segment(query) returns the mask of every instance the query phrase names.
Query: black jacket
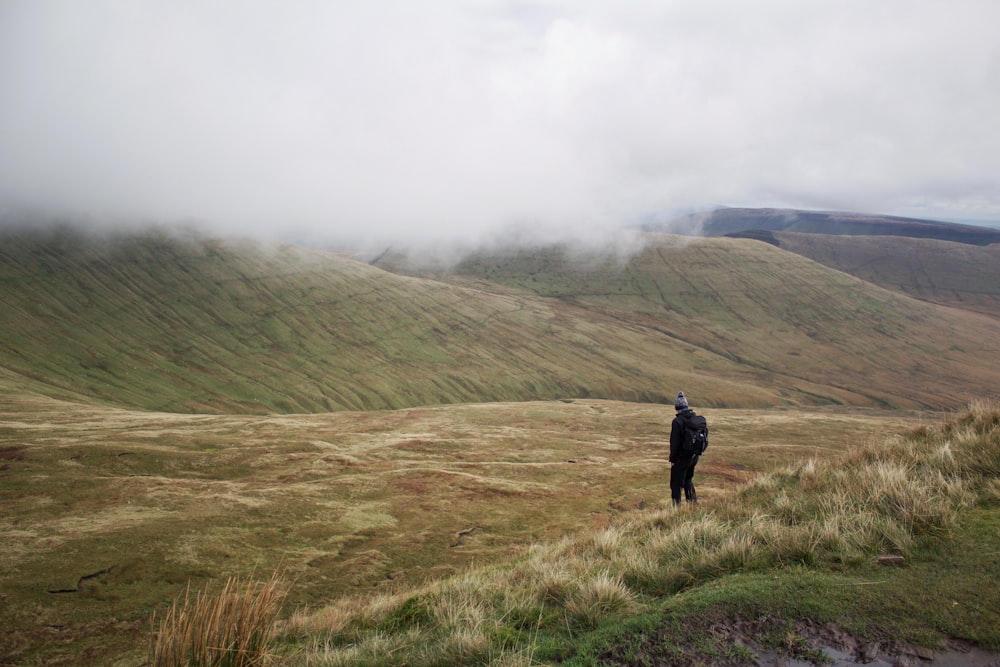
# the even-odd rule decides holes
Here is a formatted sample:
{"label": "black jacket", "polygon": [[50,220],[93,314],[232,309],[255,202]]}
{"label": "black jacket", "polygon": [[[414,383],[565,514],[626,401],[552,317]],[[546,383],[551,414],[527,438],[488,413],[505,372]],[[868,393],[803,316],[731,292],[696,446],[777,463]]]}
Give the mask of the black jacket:
{"label": "black jacket", "polygon": [[684,427],[684,422],[687,418],[696,414],[690,407],[677,412],[672,422],[670,438],[670,447],[669,462],[674,463],[680,458],[679,454],[681,450]]}

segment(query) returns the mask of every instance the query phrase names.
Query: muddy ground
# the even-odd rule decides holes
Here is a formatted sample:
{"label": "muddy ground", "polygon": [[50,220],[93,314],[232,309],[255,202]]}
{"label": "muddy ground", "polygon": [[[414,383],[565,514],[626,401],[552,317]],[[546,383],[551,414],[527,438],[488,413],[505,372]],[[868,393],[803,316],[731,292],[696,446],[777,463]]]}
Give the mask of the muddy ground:
{"label": "muddy ground", "polygon": [[602,664],[614,667],[809,667],[815,665],[839,667],[1000,667],[1000,652],[985,650],[957,640],[947,640],[934,649],[892,639],[863,640],[831,623],[821,624],[807,619],[791,622],[771,616],[751,621],[734,621],[713,625],[709,630],[710,642],[678,642],[673,630],[663,630],[650,636],[638,647],[614,649],[602,656]]}

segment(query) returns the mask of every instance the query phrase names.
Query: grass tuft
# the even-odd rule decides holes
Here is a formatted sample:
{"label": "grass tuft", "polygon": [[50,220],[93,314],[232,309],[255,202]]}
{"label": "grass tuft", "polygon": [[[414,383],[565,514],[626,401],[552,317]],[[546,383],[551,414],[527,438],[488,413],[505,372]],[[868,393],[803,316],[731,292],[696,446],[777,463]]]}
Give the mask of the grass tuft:
{"label": "grass tuft", "polygon": [[277,615],[288,591],[275,573],[267,582],[258,582],[251,577],[245,581],[238,578],[229,578],[220,591],[213,592],[208,587],[191,597],[190,587],[186,590],[183,599],[176,599],[159,623],[153,618],[153,626],[158,628],[151,637],[149,652],[149,666],[154,667],[259,667],[273,663],[277,657],[270,651]]}
{"label": "grass tuft", "polygon": [[605,571],[585,580],[569,597],[565,605],[567,613],[580,625],[590,628],[595,627],[608,617],[635,612],[637,595],[625,585],[621,576]]}

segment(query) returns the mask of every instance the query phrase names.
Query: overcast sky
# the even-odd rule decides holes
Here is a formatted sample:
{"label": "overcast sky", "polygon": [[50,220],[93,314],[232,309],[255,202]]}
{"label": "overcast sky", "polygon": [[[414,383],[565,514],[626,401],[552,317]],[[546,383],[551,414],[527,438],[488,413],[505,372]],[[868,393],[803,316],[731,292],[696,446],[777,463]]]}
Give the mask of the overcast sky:
{"label": "overcast sky", "polygon": [[0,0],[0,212],[34,207],[83,213],[96,219],[199,220],[228,231],[313,233],[333,237],[472,237],[512,226],[548,230],[610,228],[672,213],[718,206],[781,206],[1000,221],[1000,3],[995,0],[793,0],[421,1],[253,0]]}

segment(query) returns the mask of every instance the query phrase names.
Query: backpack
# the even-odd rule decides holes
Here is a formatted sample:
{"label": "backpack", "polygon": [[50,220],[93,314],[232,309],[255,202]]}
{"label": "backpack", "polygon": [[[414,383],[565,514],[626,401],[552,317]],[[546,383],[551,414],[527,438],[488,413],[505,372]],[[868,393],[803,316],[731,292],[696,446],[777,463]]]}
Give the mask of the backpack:
{"label": "backpack", "polygon": [[683,430],[681,444],[681,455],[686,458],[700,455],[704,453],[708,446],[708,429],[706,419],[702,416],[694,414],[682,420]]}

